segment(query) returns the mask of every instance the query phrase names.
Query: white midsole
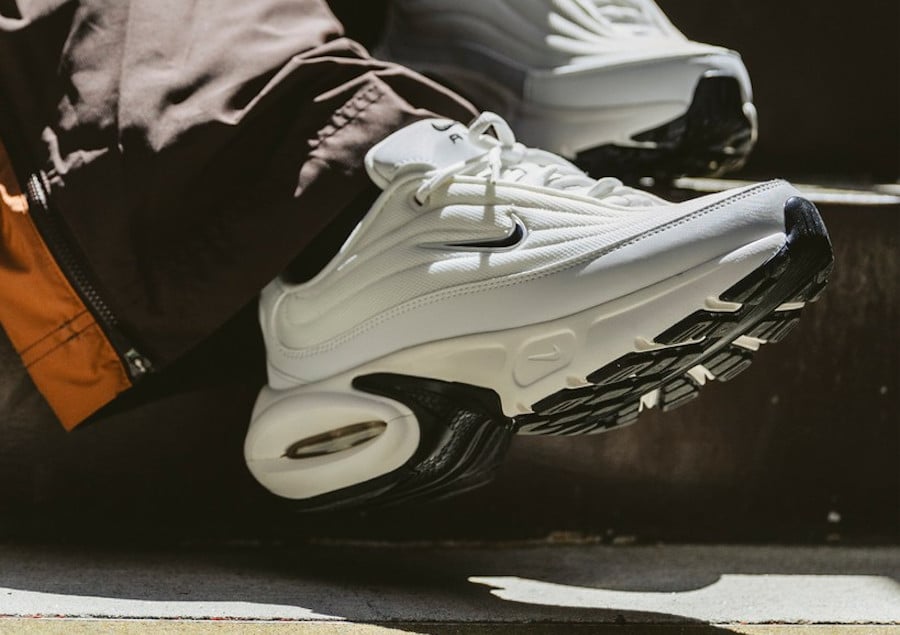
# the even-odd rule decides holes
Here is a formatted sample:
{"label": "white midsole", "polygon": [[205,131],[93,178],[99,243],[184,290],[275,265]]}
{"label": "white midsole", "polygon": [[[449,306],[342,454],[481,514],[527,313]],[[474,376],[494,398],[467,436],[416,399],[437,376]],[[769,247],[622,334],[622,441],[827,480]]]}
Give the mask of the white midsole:
{"label": "white midsole", "polygon": [[[396,373],[488,387],[498,393],[507,417],[530,412],[529,405],[579,379],[582,383],[588,374],[627,353],[646,349],[646,342],[698,309],[732,312],[737,308],[734,303],[722,303],[716,296],[756,268],[784,244],[784,234],[778,233],[643,289],[599,306],[553,320],[502,331],[474,334],[426,343],[405,349],[355,367],[333,377],[301,386],[288,391],[264,389],[257,406],[257,411],[282,393],[296,391],[350,391],[354,377],[375,373]],[[558,348],[559,359],[549,359],[549,352]],[[270,372],[279,376],[278,370],[270,367]]]}

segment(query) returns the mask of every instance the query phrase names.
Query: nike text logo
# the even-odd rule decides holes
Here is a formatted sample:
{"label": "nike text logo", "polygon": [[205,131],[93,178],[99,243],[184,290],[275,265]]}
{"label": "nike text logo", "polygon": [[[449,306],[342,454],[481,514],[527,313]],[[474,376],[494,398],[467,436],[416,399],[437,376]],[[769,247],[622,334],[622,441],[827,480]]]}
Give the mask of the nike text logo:
{"label": "nike text logo", "polygon": [[[431,124],[433,129],[440,132],[445,132],[457,124],[451,121],[444,125],[439,125],[435,123]],[[449,135],[449,140],[455,145],[459,141],[463,140],[463,136],[457,133],[453,133]]]}

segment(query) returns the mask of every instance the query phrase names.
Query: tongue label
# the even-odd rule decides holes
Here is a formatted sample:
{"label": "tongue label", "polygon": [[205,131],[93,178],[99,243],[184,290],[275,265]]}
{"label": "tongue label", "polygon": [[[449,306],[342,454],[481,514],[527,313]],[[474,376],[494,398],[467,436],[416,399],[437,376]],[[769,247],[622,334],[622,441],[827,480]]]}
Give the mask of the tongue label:
{"label": "tongue label", "polygon": [[416,122],[397,131],[373,147],[366,155],[366,167],[370,177],[379,186],[384,187],[399,175],[414,171],[423,172],[464,161],[484,153],[484,149],[471,142],[468,129],[461,123],[446,119],[429,119]]}

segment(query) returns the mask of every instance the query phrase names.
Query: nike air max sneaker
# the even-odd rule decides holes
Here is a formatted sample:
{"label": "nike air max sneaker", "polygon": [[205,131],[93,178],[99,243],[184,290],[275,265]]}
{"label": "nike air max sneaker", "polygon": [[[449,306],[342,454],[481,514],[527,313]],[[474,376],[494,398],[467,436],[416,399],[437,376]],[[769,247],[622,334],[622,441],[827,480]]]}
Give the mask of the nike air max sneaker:
{"label": "nike air max sneaker", "polygon": [[651,0],[394,0],[387,33],[379,54],[444,81],[482,108],[503,114],[523,142],[552,151],[575,161],[594,176],[615,175],[632,182],[642,176],[717,175],[741,167],[755,142],[757,123],[749,77],[739,55],[735,51],[687,40]]}
{"label": "nike air max sneaker", "polygon": [[365,157],[368,175],[384,191],[332,261],[314,279],[298,284],[276,278],[261,293],[260,316],[267,351],[269,382],[258,397],[244,450],[252,474],[274,494],[303,501],[308,509],[446,496],[485,483],[499,464],[513,434],[573,434],[598,432],[633,422],[642,410],[655,406],[668,410],[690,400],[707,381],[731,379],[749,363],[752,353],[764,343],[778,341],[794,326],[803,307],[823,289],[832,259],[829,237],[814,206],[787,183],[774,181],[673,205],[608,177],[594,181],[566,160],[516,142],[508,125],[497,115],[485,112],[470,127],[448,120],[423,120],[403,128],[372,148]]}

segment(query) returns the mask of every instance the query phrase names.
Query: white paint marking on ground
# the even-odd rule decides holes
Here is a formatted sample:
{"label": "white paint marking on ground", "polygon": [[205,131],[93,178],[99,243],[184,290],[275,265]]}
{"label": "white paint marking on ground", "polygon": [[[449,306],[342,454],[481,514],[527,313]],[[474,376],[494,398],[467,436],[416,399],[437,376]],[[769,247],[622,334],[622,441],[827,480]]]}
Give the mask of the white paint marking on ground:
{"label": "white paint marking on ground", "polygon": [[338,620],[343,618],[315,612],[301,606],[233,601],[154,601],[134,599],[70,595],[19,590],[0,587],[0,615],[28,615],[77,617],[160,618],[272,619],[282,619],[303,621],[314,620]]}
{"label": "white paint marking on ground", "polygon": [[[506,600],[524,603],[576,608],[599,608],[627,611],[643,611],[675,615],[706,621],[779,621],[821,623],[900,622],[900,584],[889,578],[880,576],[834,575],[762,575],[724,574],[714,583],[699,589],[680,592],[638,592],[579,587],[514,577],[471,577],[470,582],[491,587],[494,595]],[[876,617],[872,612],[872,606],[883,607]]]}

